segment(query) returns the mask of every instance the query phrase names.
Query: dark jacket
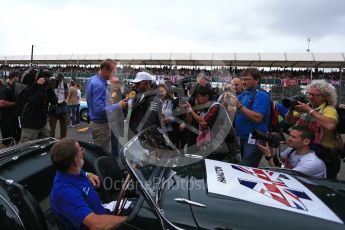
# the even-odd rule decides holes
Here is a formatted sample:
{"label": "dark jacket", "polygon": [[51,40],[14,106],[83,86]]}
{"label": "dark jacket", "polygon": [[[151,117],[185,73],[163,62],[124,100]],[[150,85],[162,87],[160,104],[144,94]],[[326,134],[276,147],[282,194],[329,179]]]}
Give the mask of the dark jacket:
{"label": "dark jacket", "polygon": [[[15,86],[10,84],[6,84],[8,85],[2,87],[0,90],[0,100],[4,100],[10,102],[14,102],[15,100]],[[15,106],[11,106],[13,107],[0,108],[0,120],[2,120],[6,122],[11,121],[14,119],[16,119],[15,112]]]}
{"label": "dark jacket", "polygon": [[140,93],[134,102],[131,114],[129,126],[131,133],[129,133],[129,137],[131,137],[139,132],[144,129],[153,126],[161,127],[162,115],[162,111],[160,99],[160,95],[153,93],[155,92],[151,92],[144,95],[146,96],[140,101],[142,95]]}
{"label": "dark jacket", "polygon": [[52,88],[51,88],[46,85],[32,84],[26,91],[26,95],[27,100],[25,104],[23,109],[23,113],[21,117],[21,122],[22,128],[35,129],[40,129],[44,127],[47,123],[48,111],[48,107],[49,103],[53,105],[57,105],[57,98]]}

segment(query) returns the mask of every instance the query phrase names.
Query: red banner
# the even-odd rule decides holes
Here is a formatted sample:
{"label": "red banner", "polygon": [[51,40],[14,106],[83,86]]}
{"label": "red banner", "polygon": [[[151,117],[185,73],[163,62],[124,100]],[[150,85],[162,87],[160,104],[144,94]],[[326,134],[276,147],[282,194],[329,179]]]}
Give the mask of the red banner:
{"label": "red banner", "polygon": [[297,86],[298,84],[298,80],[296,79],[284,79],[283,82],[283,87],[288,87]]}

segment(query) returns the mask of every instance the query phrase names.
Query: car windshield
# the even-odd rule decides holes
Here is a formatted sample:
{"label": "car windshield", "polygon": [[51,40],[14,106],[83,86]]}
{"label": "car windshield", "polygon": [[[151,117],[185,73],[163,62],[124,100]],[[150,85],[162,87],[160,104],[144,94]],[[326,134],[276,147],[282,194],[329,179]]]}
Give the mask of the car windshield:
{"label": "car windshield", "polygon": [[184,154],[175,147],[161,129],[155,128],[150,128],[141,132],[125,145],[122,151],[122,155],[126,163],[129,167],[140,184],[145,190],[151,198],[153,202],[157,204],[159,198],[159,194],[164,185],[174,174],[174,168],[193,163],[197,160],[203,159],[201,156],[190,154]]}

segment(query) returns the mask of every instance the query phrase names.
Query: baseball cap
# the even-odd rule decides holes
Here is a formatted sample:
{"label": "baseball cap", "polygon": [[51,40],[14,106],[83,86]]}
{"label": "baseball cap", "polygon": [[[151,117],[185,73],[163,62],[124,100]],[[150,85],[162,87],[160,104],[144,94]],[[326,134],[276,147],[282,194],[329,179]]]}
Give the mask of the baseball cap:
{"label": "baseball cap", "polygon": [[146,72],[138,72],[136,75],[135,79],[130,82],[135,83],[137,83],[143,81],[153,81],[154,79],[154,77],[148,73]]}

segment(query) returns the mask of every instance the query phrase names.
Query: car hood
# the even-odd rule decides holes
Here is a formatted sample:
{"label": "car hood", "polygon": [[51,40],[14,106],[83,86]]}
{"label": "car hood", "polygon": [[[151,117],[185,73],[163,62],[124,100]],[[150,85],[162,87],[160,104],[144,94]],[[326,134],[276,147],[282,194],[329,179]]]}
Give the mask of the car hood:
{"label": "car hood", "polygon": [[234,164],[206,159],[202,159],[202,156],[194,154],[184,154],[174,147],[161,129],[147,129],[138,134],[123,149],[122,156],[132,174],[139,182],[148,201],[162,219],[171,226],[170,223],[185,229],[278,229],[286,229],[306,227],[315,227],[319,229],[344,229],[345,215],[345,185],[341,183],[314,179],[292,171],[271,170],[252,168]]}
{"label": "car hood", "polygon": [[270,171],[263,169],[258,169],[211,160],[204,160],[190,167],[189,180],[189,184],[197,184],[199,189],[189,189],[189,200],[200,203],[207,207],[190,206],[196,223],[200,228],[209,229],[278,229],[289,229],[293,228],[300,229],[304,226],[325,229],[344,229],[345,213],[344,209],[345,201],[345,191],[344,184],[330,182],[308,178],[292,176],[286,173]]}

